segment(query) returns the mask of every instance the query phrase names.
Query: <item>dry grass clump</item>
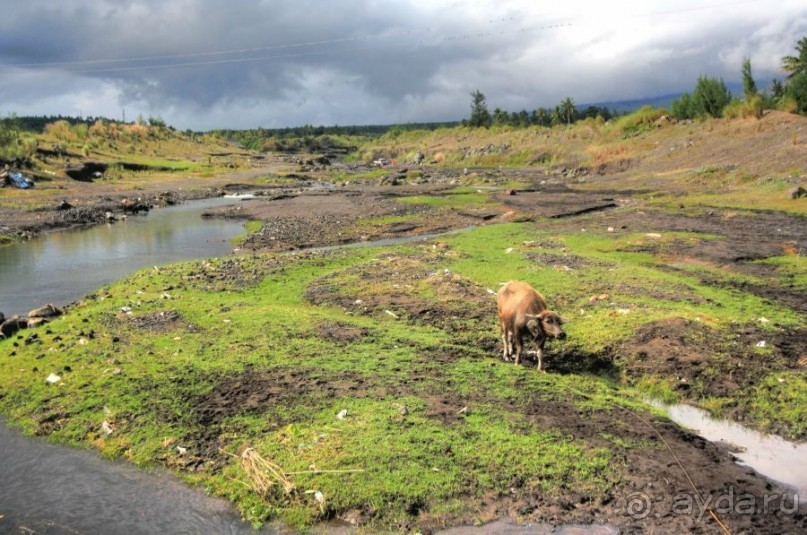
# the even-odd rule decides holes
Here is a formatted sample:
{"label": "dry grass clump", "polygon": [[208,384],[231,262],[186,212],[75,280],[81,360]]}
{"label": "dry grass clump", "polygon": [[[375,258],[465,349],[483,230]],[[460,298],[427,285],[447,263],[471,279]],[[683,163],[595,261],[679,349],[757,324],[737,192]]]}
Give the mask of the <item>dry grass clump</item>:
{"label": "dry grass clump", "polygon": [[294,491],[295,486],[290,480],[282,467],[275,463],[262,457],[253,447],[246,447],[240,455],[240,461],[252,484],[253,489],[262,496],[267,496],[274,487],[278,484],[282,485],[283,493],[288,496]]}

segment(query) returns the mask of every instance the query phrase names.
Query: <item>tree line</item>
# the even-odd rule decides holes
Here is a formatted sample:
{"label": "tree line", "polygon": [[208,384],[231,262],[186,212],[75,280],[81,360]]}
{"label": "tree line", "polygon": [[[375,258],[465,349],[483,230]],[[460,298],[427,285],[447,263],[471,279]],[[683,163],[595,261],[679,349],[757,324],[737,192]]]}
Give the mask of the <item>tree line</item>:
{"label": "tree line", "polygon": [[517,112],[508,112],[496,107],[492,113],[488,110],[485,95],[478,90],[472,93],[471,114],[470,119],[461,121],[463,126],[478,127],[503,126],[523,127],[532,126],[553,126],[561,124],[569,124],[583,119],[600,117],[604,120],[609,120],[614,117],[615,113],[605,107],[591,106],[579,110],[569,96],[553,108],[540,107],[530,112],[525,109]]}

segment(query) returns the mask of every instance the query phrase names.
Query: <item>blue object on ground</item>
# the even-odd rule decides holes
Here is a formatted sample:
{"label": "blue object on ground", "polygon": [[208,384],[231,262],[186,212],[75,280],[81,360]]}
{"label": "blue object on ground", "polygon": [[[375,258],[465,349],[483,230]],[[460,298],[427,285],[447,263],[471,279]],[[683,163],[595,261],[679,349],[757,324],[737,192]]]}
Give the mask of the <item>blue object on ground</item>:
{"label": "blue object on ground", "polygon": [[22,174],[18,172],[14,172],[9,174],[12,184],[21,189],[28,189],[33,187],[33,183],[27,180]]}

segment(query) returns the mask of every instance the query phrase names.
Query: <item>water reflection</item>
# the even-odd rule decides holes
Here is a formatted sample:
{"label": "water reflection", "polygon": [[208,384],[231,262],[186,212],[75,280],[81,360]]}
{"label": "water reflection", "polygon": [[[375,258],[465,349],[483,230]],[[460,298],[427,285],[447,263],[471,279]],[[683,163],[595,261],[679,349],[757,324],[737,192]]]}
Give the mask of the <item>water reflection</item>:
{"label": "water reflection", "polygon": [[0,533],[31,533],[61,535],[83,533],[147,535],[164,533],[255,535],[259,533],[275,533],[270,527],[258,532],[240,519],[233,507],[226,501],[209,497],[199,490],[191,489],[166,472],[146,473],[129,464],[105,461],[91,451],[65,447],[27,438],[10,429],[0,419],[0,450],[4,453],[0,465]]}
{"label": "water reflection", "polygon": [[31,309],[50,302],[59,305],[67,304],[105,284],[115,281],[141,268],[194,258],[225,255],[232,250],[230,239],[243,230],[243,223],[218,219],[204,219],[200,216],[207,208],[240,202],[231,198],[215,198],[152,211],[146,216],[132,216],[113,224],[101,225],[87,230],[50,233],[31,241],[0,248],[0,310],[7,315],[27,313]]}
{"label": "water reflection", "polygon": [[747,428],[737,423],[711,418],[707,412],[694,407],[682,404],[666,406],[656,402],[652,403],[664,409],[671,420],[695,432],[711,442],[722,442],[728,445],[734,456],[741,462],[767,477],[792,487],[802,495],[807,496],[807,466],[804,462],[807,458],[807,443],[793,443],[775,435],[766,435]]}

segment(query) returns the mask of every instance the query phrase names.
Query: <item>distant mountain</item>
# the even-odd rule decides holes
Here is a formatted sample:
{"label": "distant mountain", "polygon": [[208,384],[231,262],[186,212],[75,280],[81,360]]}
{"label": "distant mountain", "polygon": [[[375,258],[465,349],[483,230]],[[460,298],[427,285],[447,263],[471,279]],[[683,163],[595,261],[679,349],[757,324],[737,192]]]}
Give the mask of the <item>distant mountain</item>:
{"label": "distant mountain", "polygon": [[[651,106],[655,108],[669,108],[672,102],[684,93],[680,93],[674,93],[658,96],[637,98],[629,100],[600,102],[577,105],[575,106],[580,110],[584,109],[589,106],[605,107],[615,113],[620,114],[633,112],[644,106]],[[743,94],[743,87],[742,82],[725,82],[728,89],[734,97],[741,97]],[[766,91],[770,86],[773,80],[757,80],[757,86],[762,91]],[[694,90],[695,84],[693,83],[693,88],[686,92],[690,93]]]}
{"label": "distant mountain", "polygon": [[616,114],[621,114],[633,112],[644,106],[651,106],[655,108],[669,108],[672,101],[680,97],[682,93],[675,93],[666,95],[651,97],[645,97],[636,99],[617,101],[610,101],[586,104],[576,105],[577,109],[584,109],[589,106],[604,107]]}

